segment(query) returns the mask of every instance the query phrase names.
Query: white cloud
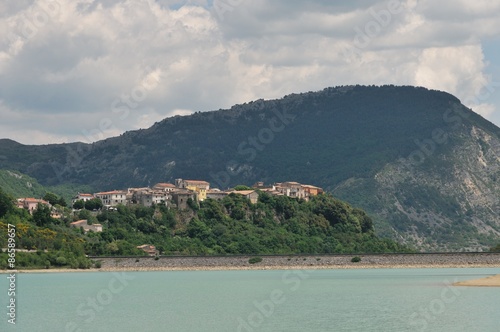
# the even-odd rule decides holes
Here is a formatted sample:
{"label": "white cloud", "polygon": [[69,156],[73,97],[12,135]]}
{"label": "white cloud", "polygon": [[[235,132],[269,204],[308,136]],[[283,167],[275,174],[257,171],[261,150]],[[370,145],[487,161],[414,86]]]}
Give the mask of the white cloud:
{"label": "white cloud", "polygon": [[[388,16],[388,21],[376,24],[388,9],[388,1],[363,1],[339,2],[323,0],[304,1],[292,0],[239,0],[221,17],[206,0],[33,0],[4,3],[0,5],[0,64],[0,113],[0,136],[9,137],[25,143],[42,143],[81,140],[86,141],[119,134],[123,131],[147,127],[165,117],[222,108],[260,98],[278,98],[288,93],[322,89],[327,86],[346,84],[416,84],[447,91],[464,100],[493,80],[487,75],[488,63],[498,59],[485,59],[481,46],[482,39],[500,35],[499,17],[500,5],[492,1],[400,1],[401,10]],[[492,119],[495,113],[492,100],[480,100],[473,108]],[[364,41],[361,48],[356,41]]]}
{"label": "white cloud", "polygon": [[469,91],[474,91],[486,84],[486,78],[483,73],[484,65],[482,49],[480,45],[470,45],[472,46],[429,48],[423,50],[419,59],[415,77],[415,84],[435,89],[444,90],[453,93],[465,94]]}
{"label": "white cloud", "polygon": [[492,115],[495,111],[496,109],[494,105],[490,104],[481,104],[477,105],[472,105],[474,111],[487,119],[490,119]]}

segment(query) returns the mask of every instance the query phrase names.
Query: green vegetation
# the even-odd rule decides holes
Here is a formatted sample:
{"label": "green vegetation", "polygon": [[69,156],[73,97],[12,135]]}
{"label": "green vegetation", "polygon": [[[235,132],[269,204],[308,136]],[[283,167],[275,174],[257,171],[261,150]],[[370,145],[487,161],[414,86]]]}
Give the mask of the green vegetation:
{"label": "green vegetation", "polygon": [[59,205],[66,208],[67,204],[63,197],[59,197],[55,194],[50,192],[48,192],[43,196],[43,200],[49,202],[52,206]]}
{"label": "green vegetation", "polygon": [[249,264],[254,264],[262,262],[262,258],[260,257],[253,257],[249,259]]}
{"label": "green vegetation", "polygon": [[[162,254],[201,255],[226,254],[254,254],[335,253],[409,251],[393,241],[380,239],[374,233],[371,220],[364,212],[336,199],[330,195],[321,195],[313,198],[308,202],[283,196],[272,196],[261,192],[258,204],[251,204],[249,200],[240,195],[232,194],[219,201],[209,199],[196,205],[197,209],[178,210],[160,206],[147,207],[137,206],[132,207],[118,206],[116,210],[104,210],[97,213],[82,209],[74,218],[65,213],[61,219],[53,219],[48,208],[42,205],[31,216],[26,210],[15,208],[10,197],[0,190],[0,246],[6,248],[7,223],[16,226],[16,249],[36,249],[36,253],[17,252],[17,266],[21,268],[44,268],[55,267],[88,268],[94,264],[84,256],[131,255],[143,256],[144,252],[135,247],[144,244],[154,244]],[[70,222],[81,217],[81,212],[104,225],[104,231],[98,233],[90,232],[86,234],[80,229],[68,227]],[[252,257],[255,264],[260,257]],[[2,259],[7,256],[3,252]]]}
{"label": "green vegetation", "polygon": [[495,247],[491,247],[490,250],[492,252],[500,252],[500,244],[496,245]]}
{"label": "green vegetation", "polygon": [[239,191],[249,190],[253,190],[253,188],[243,185],[238,185],[234,187],[234,190]]}
{"label": "green vegetation", "polygon": [[104,231],[100,233],[89,233],[85,236],[90,243],[86,244],[86,253],[92,256],[107,255],[145,255],[135,247],[144,244],[154,244],[162,254],[199,255],[228,254],[265,254],[359,252],[382,252],[403,251],[407,249],[389,240],[382,240],[375,236],[371,220],[364,212],[334,198],[328,195],[317,196],[309,202],[301,201],[287,197],[274,197],[267,194],[261,194],[258,204],[252,204],[243,196],[232,194],[219,201],[209,199],[185,211],[169,209],[164,206],[148,207],[132,207],[118,206],[116,210],[105,210],[96,215],[96,221],[104,225]]}
{"label": "green vegetation", "polygon": [[356,256],[352,258],[351,261],[351,262],[356,263],[361,262],[361,258],[358,256]]}
{"label": "green vegetation", "polygon": [[40,198],[44,196],[47,191],[46,188],[39,184],[37,180],[24,174],[15,171],[5,170],[0,170],[0,185],[5,192],[15,197],[35,197]]}
{"label": "green vegetation", "polygon": [[[50,215],[50,210],[44,206],[39,206],[32,216],[25,209],[20,209],[14,206],[12,197],[4,193],[0,187],[0,248],[7,248],[7,232],[9,224],[14,225],[16,230],[16,249],[33,250],[34,252],[24,252],[20,251],[16,252],[16,268],[47,268],[51,266],[73,268],[90,268],[91,262],[85,257],[85,248],[86,238],[79,230],[71,229],[67,226],[67,220],[61,220],[53,219]],[[7,253],[0,253],[0,269],[7,269]]]}
{"label": "green vegetation", "polygon": [[0,186],[4,192],[16,198],[27,197],[42,198],[54,205],[66,206],[67,202],[70,202],[76,192],[93,192],[90,186],[78,184],[77,185],[67,184],[62,184],[54,186],[43,186],[34,178],[20,172],[10,170],[0,169]]}
{"label": "green vegetation", "polygon": [[78,210],[85,209],[89,211],[94,211],[102,209],[103,205],[102,201],[98,198],[93,198],[87,201],[81,200],[74,201],[73,208]]}

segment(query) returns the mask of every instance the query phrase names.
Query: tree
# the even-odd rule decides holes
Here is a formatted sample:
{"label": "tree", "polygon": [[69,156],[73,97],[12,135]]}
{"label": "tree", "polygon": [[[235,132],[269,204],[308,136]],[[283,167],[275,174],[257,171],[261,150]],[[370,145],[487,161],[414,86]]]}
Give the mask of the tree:
{"label": "tree", "polygon": [[3,192],[1,188],[0,189],[0,218],[4,216],[11,210],[12,210],[13,205],[12,200],[8,195]]}
{"label": "tree", "polygon": [[44,200],[48,202],[52,205],[54,206],[54,205],[58,204],[59,200],[59,198],[56,194],[49,192],[48,192],[44,195],[43,200]]}
{"label": "tree", "polygon": [[252,188],[244,185],[238,185],[234,187],[234,190],[239,191],[249,190],[253,190]]}
{"label": "tree", "polygon": [[83,219],[88,220],[93,216],[91,214],[88,210],[84,209],[86,210],[81,209],[83,210],[79,211],[78,216],[79,219]]}
{"label": "tree", "polygon": [[37,226],[43,227],[53,223],[54,220],[51,216],[51,212],[50,208],[46,205],[39,202],[36,209],[33,213],[33,220]]}
{"label": "tree", "polygon": [[102,209],[103,205],[102,201],[98,198],[92,198],[94,199],[87,200],[84,205],[86,210],[90,210],[90,211]]}
{"label": "tree", "polygon": [[77,210],[80,210],[84,208],[85,206],[85,202],[82,200],[78,200],[73,204],[73,208]]}
{"label": "tree", "polygon": [[62,197],[60,197],[57,203],[59,205],[63,207],[66,207],[67,205],[67,204],[64,198]]}

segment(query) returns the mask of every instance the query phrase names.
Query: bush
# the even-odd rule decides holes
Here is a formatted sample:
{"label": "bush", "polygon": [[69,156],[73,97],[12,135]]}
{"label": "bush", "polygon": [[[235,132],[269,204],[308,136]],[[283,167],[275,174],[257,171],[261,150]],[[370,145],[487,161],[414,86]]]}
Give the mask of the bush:
{"label": "bush", "polygon": [[65,257],[61,256],[60,256],[56,258],[56,264],[59,266],[63,266],[67,264],[67,261]]}
{"label": "bush", "polygon": [[262,258],[260,257],[253,257],[249,259],[249,264],[255,264],[261,262],[262,262]]}
{"label": "bush", "polygon": [[356,263],[360,262],[361,260],[362,259],[358,256],[356,256],[352,258],[351,261],[351,262]]}
{"label": "bush", "polygon": [[491,247],[490,250],[492,252],[500,252],[500,244],[499,244],[495,247]]}
{"label": "bush", "polygon": [[101,269],[102,263],[101,261],[100,261],[95,261],[94,266],[94,267],[99,269],[100,267]]}
{"label": "bush", "polygon": [[81,258],[78,258],[78,267],[76,268],[83,269],[89,269],[91,266],[91,261],[83,257],[79,257]]}

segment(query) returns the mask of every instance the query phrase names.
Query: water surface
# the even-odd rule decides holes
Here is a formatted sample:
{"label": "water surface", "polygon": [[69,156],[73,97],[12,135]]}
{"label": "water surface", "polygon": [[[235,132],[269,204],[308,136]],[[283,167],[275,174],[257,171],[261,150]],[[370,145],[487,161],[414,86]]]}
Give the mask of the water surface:
{"label": "water surface", "polygon": [[500,288],[483,288],[451,287],[452,282],[484,277],[500,273],[498,268],[458,269],[394,269],[283,271],[202,271],[109,273],[105,272],[26,274],[17,274],[17,314],[15,327],[7,323],[8,279],[1,274],[0,287],[2,315],[0,331],[165,331],[214,332],[235,331],[254,332],[301,331],[499,331],[500,321],[499,309],[500,299]]}

